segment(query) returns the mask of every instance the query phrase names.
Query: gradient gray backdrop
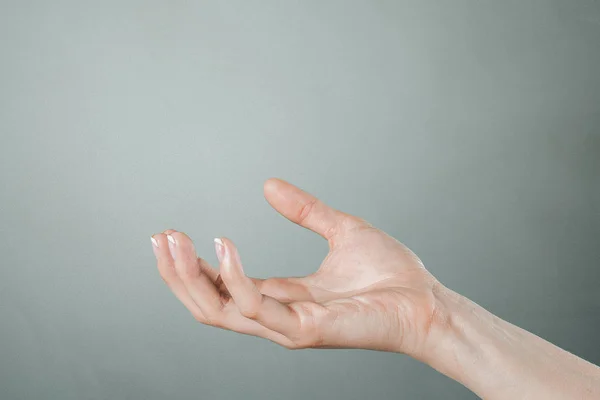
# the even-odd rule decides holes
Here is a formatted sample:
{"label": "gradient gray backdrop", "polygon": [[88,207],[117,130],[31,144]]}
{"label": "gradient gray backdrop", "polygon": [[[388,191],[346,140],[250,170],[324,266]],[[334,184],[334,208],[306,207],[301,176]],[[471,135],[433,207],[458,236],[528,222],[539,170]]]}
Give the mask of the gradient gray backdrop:
{"label": "gradient gray backdrop", "polygon": [[75,1],[1,1],[0,9],[0,399],[474,399],[466,389],[423,365],[401,355],[362,351],[320,350],[288,351],[266,341],[199,325],[166,288],[157,273],[149,239],[151,234],[170,227],[190,233],[200,254],[214,263],[213,236],[228,235],[238,244],[248,273],[259,277],[305,274],[315,270],[326,253],[325,242],[274,213],[262,197],[262,182],[271,175],[288,179],[338,208],[362,216],[409,245],[442,282],[499,315],[595,363],[600,363],[600,247],[600,3],[596,1],[166,1],[111,1],[87,3]]}

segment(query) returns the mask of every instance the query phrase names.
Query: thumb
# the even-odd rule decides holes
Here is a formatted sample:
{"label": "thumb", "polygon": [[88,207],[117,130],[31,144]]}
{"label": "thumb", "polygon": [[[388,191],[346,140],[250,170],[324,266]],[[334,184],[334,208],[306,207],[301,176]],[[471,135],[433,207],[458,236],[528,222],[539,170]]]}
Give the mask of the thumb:
{"label": "thumb", "polygon": [[357,218],[351,218],[346,214],[328,206],[312,195],[289,183],[283,180],[275,178],[271,178],[264,183],[264,194],[266,199],[273,208],[289,220],[318,234],[328,240],[337,234],[341,229],[346,228],[354,222],[359,223]]}

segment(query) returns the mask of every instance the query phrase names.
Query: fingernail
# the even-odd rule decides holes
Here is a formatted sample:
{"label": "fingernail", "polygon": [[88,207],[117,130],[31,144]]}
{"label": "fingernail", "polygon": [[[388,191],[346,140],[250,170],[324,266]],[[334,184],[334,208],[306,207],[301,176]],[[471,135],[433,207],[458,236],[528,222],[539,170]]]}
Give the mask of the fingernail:
{"label": "fingernail", "polygon": [[158,241],[153,237],[151,237],[152,247],[153,251],[155,256],[158,257],[157,250],[158,252],[158,246],[159,248]]}
{"label": "fingernail", "polygon": [[216,254],[219,261],[220,262],[222,262],[224,258],[226,249],[223,242],[220,238],[216,238],[214,239]]}
{"label": "fingernail", "polygon": [[175,253],[176,243],[175,239],[170,235],[167,235],[168,242],[168,246],[172,257],[174,260],[176,257]]}

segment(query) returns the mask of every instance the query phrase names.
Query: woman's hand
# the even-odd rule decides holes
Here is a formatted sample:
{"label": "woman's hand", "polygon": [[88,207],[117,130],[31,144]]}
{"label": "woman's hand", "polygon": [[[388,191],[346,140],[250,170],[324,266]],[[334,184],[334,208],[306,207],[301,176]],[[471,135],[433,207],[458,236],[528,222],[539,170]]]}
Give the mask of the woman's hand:
{"label": "woman's hand", "polygon": [[288,348],[326,347],[331,348],[358,348],[402,352],[422,361],[487,399],[541,398],[546,399],[600,399],[600,368],[577,357],[530,333],[502,320],[476,304],[439,284],[410,250],[394,239],[360,219],[330,208],[312,196],[281,180],[271,179],[265,183],[265,197],[276,210],[292,221],[317,233],[328,240],[330,251],[318,270],[309,276],[297,278],[252,279],[244,274],[236,247],[227,238],[214,239],[220,266],[218,271],[196,256],[192,242],[185,234],[171,230],[153,236],[152,241],[161,277],[199,322],[268,339]]}
{"label": "woman's hand", "polygon": [[267,201],[280,213],[293,222],[317,233],[329,242],[330,252],[316,272],[306,277],[258,279],[249,278],[244,273],[237,249],[228,238],[214,239],[220,264],[218,271],[196,255],[192,241],[183,233],[171,230],[153,236],[153,247],[158,260],[158,268],[164,281],[199,322],[268,339],[288,348],[324,347],[329,348],[359,348],[402,352],[419,358],[427,346],[432,323],[436,314],[436,280],[423,266],[418,257],[398,241],[360,219],[329,207],[311,195],[282,180],[272,179],[265,183],[264,190]]}

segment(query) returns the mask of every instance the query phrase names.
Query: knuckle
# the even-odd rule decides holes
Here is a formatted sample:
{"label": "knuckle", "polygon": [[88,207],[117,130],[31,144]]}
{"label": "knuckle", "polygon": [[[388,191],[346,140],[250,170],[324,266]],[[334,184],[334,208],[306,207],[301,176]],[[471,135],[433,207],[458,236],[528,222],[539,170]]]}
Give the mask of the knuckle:
{"label": "knuckle", "polygon": [[295,345],[298,348],[307,348],[318,347],[323,344],[323,336],[319,325],[317,322],[314,309],[306,304],[302,303],[297,303],[293,309],[298,314],[302,316],[299,320],[299,324],[297,329],[290,339]]}
{"label": "knuckle", "polygon": [[250,307],[244,307],[244,308],[240,310],[241,314],[245,317],[249,319],[255,320],[259,318],[259,312],[258,308]]}
{"label": "knuckle", "polygon": [[253,320],[257,320],[258,318],[258,313],[252,310],[242,310],[241,313],[243,317]]}
{"label": "knuckle", "polygon": [[211,313],[207,315],[205,315],[203,323],[207,325],[209,325],[217,327],[223,327],[222,321],[220,317],[216,314]]}
{"label": "knuckle", "polygon": [[319,337],[314,331],[313,333],[303,332],[288,338],[291,340],[286,347],[289,349],[294,350],[312,348],[318,348],[323,345],[323,341],[319,339]]}
{"label": "knuckle", "polygon": [[283,346],[287,349],[290,350],[299,350],[304,348],[306,348],[301,346],[295,342],[290,342],[292,343],[287,343]]}
{"label": "knuckle", "polygon": [[261,306],[262,306],[263,296],[260,296],[257,300],[250,302],[244,307],[240,309],[240,313],[245,317],[254,320],[258,319],[259,317]]}
{"label": "knuckle", "polygon": [[297,219],[299,224],[300,224],[304,223],[311,213],[314,207],[318,201],[317,199],[312,199],[302,206],[299,212]]}
{"label": "knuckle", "polygon": [[197,312],[192,312],[192,315],[196,321],[202,323],[206,323],[206,318],[202,315]]}

